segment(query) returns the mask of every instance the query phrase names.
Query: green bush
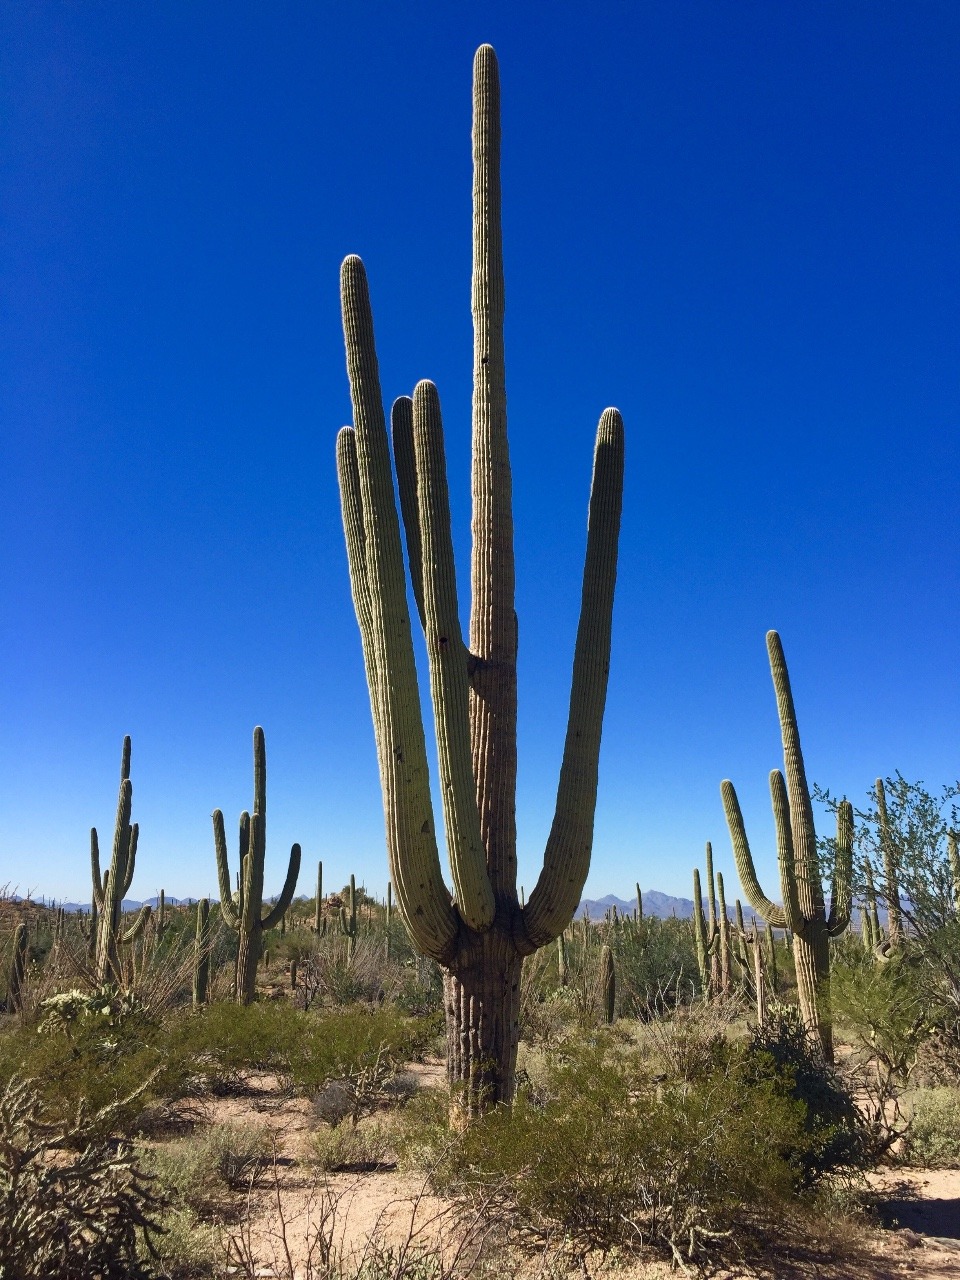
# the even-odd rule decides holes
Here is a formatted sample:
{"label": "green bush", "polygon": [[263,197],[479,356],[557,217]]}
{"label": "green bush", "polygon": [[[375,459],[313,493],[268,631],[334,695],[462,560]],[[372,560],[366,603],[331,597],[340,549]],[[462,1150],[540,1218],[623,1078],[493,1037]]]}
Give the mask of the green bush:
{"label": "green bush", "polygon": [[960,1088],[942,1086],[919,1090],[913,1096],[913,1119],[905,1140],[903,1156],[904,1162],[912,1165],[936,1168],[960,1168]]}
{"label": "green bush", "polygon": [[726,1070],[691,1082],[658,1079],[609,1035],[567,1044],[541,1075],[536,1097],[521,1093],[510,1113],[498,1109],[455,1136],[437,1123],[431,1142],[420,1106],[414,1108],[418,1130],[405,1149],[408,1156],[418,1144],[439,1192],[482,1200],[497,1219],[513,1221],[521,1234],[541,1240],[563,1236],[579,1251],[624,1247],[652,1240],[695,1256],[741,1211],[769,1205],[792,1192],[796,1174],[784,1151],[801,1147],[805,1141],[803,1105],[786,1096],[774,1080],[750,1081],[732,1053]]}
{"label": "green bush", "polygon": [[793,1136],[778,1142],[779,1151],[795,1170],[800,1186],[809,1187],[831,1172],[864,1168],[869,1162],[869,1145],[866,1131],[852,1095],[835,1069],[826,1062],[806,1030],[795,1006],[774,1004],[767,1021],[753,1031],[743,1064],[744,1075],[752,1085],[773,1084],[803,1107],[804,1142],[796,1142]]}
{"label": "green bush", "polygon": [[245,1126],[224,1123],[214,1125],[188,1138],[143,1150],[143,1164],[174,1203],[190,1210],[200,1220],[207,1221],[224,1212],[232,1192],[246,1189],[257,1180],[272,1154],[270,1131],[266,1126]]}

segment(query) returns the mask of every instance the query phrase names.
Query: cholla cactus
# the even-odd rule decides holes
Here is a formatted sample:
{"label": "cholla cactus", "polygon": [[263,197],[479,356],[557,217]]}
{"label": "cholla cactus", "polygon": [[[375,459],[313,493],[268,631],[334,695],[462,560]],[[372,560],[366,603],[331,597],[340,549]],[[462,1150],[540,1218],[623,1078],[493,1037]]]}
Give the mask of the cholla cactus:
{"label": "cholla cactus", "polygon": [[830,1003],[830,939],[841,936],[850,920],[853,818],[851,805],[844,800],[837,809],[837,828],[830,911],[826,913],[818,859],[812,807],[806,779],[792,694],[780,638],[774,630],[767,633],[767,645],[780,718],[787,782],[779,770],[771,771],[770,784],[777,834],[783,906],[776,905],[763,892],[757,878],[738,800],[732,782],[724,780],[721,791],[738,871],[744,891],[754,910],[773,926],[792,930],[800,1012],[809,1033],[817,1038],[828,1062],[833,1058],[832,1023]]}
{"label": "cholla cactus", "polygon": [[97,920],[94,965],[96,981],[99,986],[111,981],[122,983],[123,973],[119,950],[121,945],[128,945],[138,938],[151,914],[150,905],[144,905],[128,930],[122,930],[122,902],[131,885],[134,873],[138,838],[138,823],[131,824],[132,802],[132,784],[130,780],[131,739],[127,735],[123,741],[120,788],[110,868],[101,875],[98,837],[96,828],[91,828],[91,866],[94,907]]}
{"label": "cholla cactus", "polygon": [[406,578],[366,275],[359,257],[345,259],[340,290],[354,422],[337,436],[337,463],[352,590],[361,637],[381,775],[390,874],[399,911],[416,948],[444,966],[449,1075],[469,1113],[513,1097],[522,957],[553,941],[572,920],[588,872],[593,832],[601,725],[606,693],[623,474],[623,425],[616,409],[604,411],[597,433],[582,597],[566,740],[555,814],[539,879],[525,906],[516,894],[517,646],[510,466],[507,443],[503,329],[504,298],[500,214],[499,72],[493,48],[482,46],[474,63],[474,265],[472,295],[474,325],[472,609],[468,641],[461,634],[439,397],[434,384],[424,381],[392,407],[393,453],[413,593],[426,639],[447,847],[454,889],[452,897],[441,871],[407,598]]}
{"label": "cholla cactus", "polygon": [[299,843],[292,846],[285,883],[274,906],[263,914],[263,891],[266,837],[266,762],[264,733],[259,725],[254,731],[254,806],[252,815],[244,811],[240,818],[240,845],[242,864],[236,901],[231,893],[228,853],[222,812],[218,809],[213,812],[213,821],[221,913],[227,925],[239,933],[235,983],[235,1000],[242,1005],[250,1004],[255,997],[257,965],[261,954],[263,933],[276,925],[292,901],[300,865],[301,851]]}

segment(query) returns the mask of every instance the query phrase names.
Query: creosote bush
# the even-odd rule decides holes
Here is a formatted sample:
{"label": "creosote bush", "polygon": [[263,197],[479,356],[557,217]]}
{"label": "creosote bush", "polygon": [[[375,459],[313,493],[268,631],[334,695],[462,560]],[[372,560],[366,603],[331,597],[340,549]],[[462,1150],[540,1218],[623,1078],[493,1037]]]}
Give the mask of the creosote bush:
{"label": "creosote bush", "polygon": [[512,1111],[497,1110],[452,1137],[437,1114],[431,1131],[428,1102],[411,1104],[416,1119],[404,1155],[428,1163],[437,1190],[464,1199],[485,1199],[496,1216],[514,1224],[521,1238],[541,1241],[563,1235],[576,1252],[657,1243],[679,1256],[696,1259],[743,1215],[766,1211],[793,1195],[804,1178],[804,1161],[811,1143],[806,1104],[794,1095],[793,1075],[759,1069],[754,1055],[736,1046],[717,1047],[723,1068],[684,1077],[652,1072],[641,1056],[615,1036],[599,1034],[570,1042],[541,1061],[536,1091],[521,1090]]}
{"label": "creosote bush", "polygon": [[913,1096],[913,1119],[904,1144],[903,1161],[909,1165],[937,1168],[960,1168],[960,1087],[941,1086],[917,1091]]}

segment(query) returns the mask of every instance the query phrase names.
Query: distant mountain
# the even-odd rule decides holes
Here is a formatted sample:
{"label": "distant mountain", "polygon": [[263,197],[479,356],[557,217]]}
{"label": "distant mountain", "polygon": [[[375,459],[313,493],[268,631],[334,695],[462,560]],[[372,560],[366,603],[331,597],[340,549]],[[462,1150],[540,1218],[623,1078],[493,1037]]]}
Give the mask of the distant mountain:
{"label": "distant mountain", "polygon": [[[38,898],[30,897],[32,902],[52,908],[62,907],[66,913],[89,913],[91,909],[91,903],[62,902],[47,898]],[[146,902],[154,909],[158,908],[159,899],[158,895],[141,901],[126,899],[122,901],[121,908],[123,912],[131,912],[140,909]],[[167,906],[193,905],[198,901],[194,898],[180,899],[166,895],[165,902]],[[21,895],[15,894],[11,896],[14,901],[25,901]]]}
{"label": "distant mountain", "polygon": [[[668,895],[656,890],[643,891],[643,906],[644,914],[665,918],[675,915],[684,919],[692,917],[694,906],[692,900]],[[608,910],[615,906],[619,914],[632,915],[637,906],[636,897],[628,901],[622,900],[611,893],[600,899],[581,901],[574,918],[580,919],[586,914],[593,921],[602,920]]]}

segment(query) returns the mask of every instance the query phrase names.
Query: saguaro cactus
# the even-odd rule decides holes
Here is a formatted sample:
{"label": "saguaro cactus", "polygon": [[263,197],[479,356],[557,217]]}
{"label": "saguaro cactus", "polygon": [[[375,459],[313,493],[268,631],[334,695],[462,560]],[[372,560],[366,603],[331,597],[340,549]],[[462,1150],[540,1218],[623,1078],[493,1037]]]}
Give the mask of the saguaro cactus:
{"label": "saguaro cactus", "polygon": [[616,983],[614,957],[610,945],[604,944],[601,950],[599,976],[602,1009],[604,1022],[608,1025],[612,1025],[615,1019],[616,1001]]}
{"label": "saguaro cactus", "polygon": [[250,1004],[255,996],[257,964],[260,958],[263,933],[276,925],[292,901],[300,866],[301,852],[299,843],[292,845],[286,878],[279,897],[271,909],[263,915],[263,890],[266,838],[266,760],[264,732],[258,725],[253,734],[254,760],[254,806],[252,815],[244,811],[240,818],[240,848],[242,861],[237,898],[232,896],[227,846],[222,812],[218,809],[213,812],[213,821],[221,910],[225,924],[239,932],[235,990],[236,1002],[242,1005]]}
{"label": "saguaro cactus", "polygon": [[879,840],[884,872],[883,891],[887,909],[887,938],[890,951],[900,945],[902,932],[902,921],[897,858],[889,822],[884,784],[882,778],[877,778],[875,784]]}
{"label": "saguaro cactus", "polygon": [[122,930],[122,900],[130,888],[134,873],[139,830],[137,823],[131,824],[132,804],[132,785],[130,778],[131,739],[127,735],[123,741],[119,795],[110,868],[101,875],[98,837],[96,828],[91,829],[91,866],[93,897],[92,920],[96,917],[96,940],[94,954],[94,965],[97,982],[101,985],[109,981],[122,982],[122,973],[119,952],[120,945],[130,944],[139,936],[151,914],[151,907],[145,904],[128,930]]}
{"label": "saguaro cactus", "polygon": [[353,959],[358,928],[357,923],[357,904],[355,880],[355,876],[351,874],[347,895],[347,903],[341,906],[338,913],[338,924],[340,932],[347,938],[347,958],[348,962]]}
{"label": "saguaro cactus", "polygon": [[197,903],[197,917],[195,937],[193,978],[193,1006],[199,1006],[205,1004],[207,1000],[210,964],[210,944],[209,899],[205,898]]}
{"label": "saguaro cactus", "polygon": [[7,1012],[13,1013],[21,1010],[23,1002],[23,984],[25,979],[28,948],[28,929],[26,923],[21,921],[17,924],[14,932],[12,956],[7,978],[6,1006]]}
{"label": "saguaro cactus", "polygon": [[362,641],[382,783],[389,865],[399,911],[417,948],[444,966],[449,1080],[461,1089],[467,1113],[513,1096],[518,1035],[519,976],[523,957],[555,939],[572,919],[587,874],[592,842],[602,717],[606,693],[623,474],[623,426],[617,410],[605,410],[597,432],[580,621],[577,636],[568,726],[555,814],[538,883],[523,907],[516,890],[517,648],[510,468],[506,434],[500,187],[499,75],[494,51],[483,45],[474,64],[474,241],[472,303],[474,324],[472,605],[468,646],[461,638],[439,399],[434,384],[423,382],[392,408],[393,450],[413,591],[426,639],[453,897],[444,882],[438,850],[406,591],[400,525],[396,509],[366,276],[359,258],[346,258],[341,277],[344,329],[354,422],[337,436],[337,460],[352,590]]}
{"label": "saguaro cactus", "polygon": [[774,927],[792,930],[800,1012],[810,1034],[817,1038],[828,1061],[833,1058],[829,940],[842,935],[850,920],[853,818],[851,805],[844,800],[837,809],[837,828],[830,911],[826,913],[819,869],[813,814],[806,778],[793,699],[780,638],[774,630],[767,633],[767,646],[778,706],[787,781],[779,770],[771,771],[770,786],[776,826],[783,904],[779,907],[766,897],[758,882],[737,796],[732,782],[724,780],[721,789],[737,867],[744,891],[755,911]]}

